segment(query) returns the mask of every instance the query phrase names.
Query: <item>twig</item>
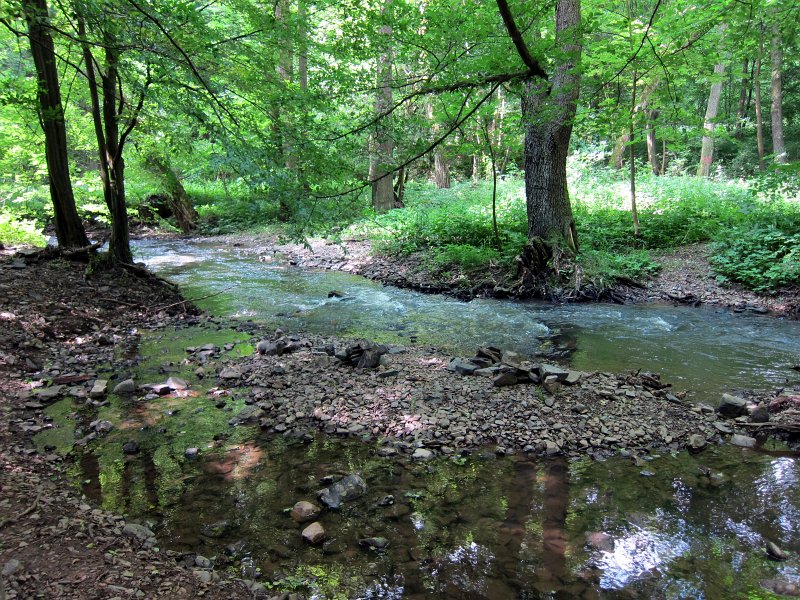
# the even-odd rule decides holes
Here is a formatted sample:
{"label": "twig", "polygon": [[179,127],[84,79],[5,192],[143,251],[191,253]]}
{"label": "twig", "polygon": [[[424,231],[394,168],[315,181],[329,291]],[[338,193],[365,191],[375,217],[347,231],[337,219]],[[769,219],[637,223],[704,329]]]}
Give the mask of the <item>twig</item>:
{"label": "twig", "polygon": [[222,294],[232,289],[236,288],[240,284],[235,284],[222,290],[202,296],[190,299],[187,299],[161,307],[157,307],[153,310],[159,311],[174,307],[188,303],[194,303],[194,302],[212,297]]}
{"label": "twig", "polygon": [[31,513],[37,508],[41,495],[41,493],[37,495],[32,504],[18,515],[5,520],[0,523],[0,529],[2,529],[6,526],[14,523]]}
{"label": "twig", "polygon": [[134,308],[143,306],[140,304],[127,302],[115,299],[114,298],[100,297],[97,301],[105,301],[112,302],[126,306],[130,307],[134,307]]}

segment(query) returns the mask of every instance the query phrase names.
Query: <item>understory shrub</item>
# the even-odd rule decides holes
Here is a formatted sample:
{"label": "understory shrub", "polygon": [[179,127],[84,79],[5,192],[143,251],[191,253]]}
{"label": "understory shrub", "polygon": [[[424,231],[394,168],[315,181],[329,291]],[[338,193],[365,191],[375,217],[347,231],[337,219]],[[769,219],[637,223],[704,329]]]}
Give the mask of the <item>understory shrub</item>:
{"label": "understory shrub", "polygon": [[756,291],[769,291],[785,286],[800,283],[800,230],[790,233],[774,228],[738,228],[722,238],[712,246],[713,254],[710,259],[712,267],[720,282],[739,282]]}

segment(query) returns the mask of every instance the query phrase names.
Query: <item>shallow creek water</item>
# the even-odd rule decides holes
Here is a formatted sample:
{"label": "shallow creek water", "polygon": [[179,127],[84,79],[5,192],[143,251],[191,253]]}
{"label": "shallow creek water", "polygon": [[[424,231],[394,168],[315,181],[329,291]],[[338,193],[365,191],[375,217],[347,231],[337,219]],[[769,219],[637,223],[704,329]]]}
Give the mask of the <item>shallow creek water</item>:
{"label": "shallow creek water", "polygon": [[[542,598],[773,598],[774,581],[800,585],[800,463],[786,453],[714,447],[695,457],[686,453],[650,457],[644,467],[622,457],[605,461],[496,457],[490,452],[418,463],[376,456],[374,444],[319,436],[309,443],[267,436],[256,427],[231,427],[227,421],[245,405],[234,395],[220,411],[202,382],[178,369],[175,373],[191,381],[193,394],[161,398],[145,404],[116,397],[90,417],[113,421],[116,429],[78,456],[70,473],[85,495],[105,508],[152,525],[165,547],[214,559],[217,567],[299,588],[314,597],[365,598],[527,599]],[[533,352],[555,331],[577,347],[572,359],[576,368],[650,368],[687,387],[699,382],[702,396],[737,387],[767,386],[791,376],[790,363],[797,360],[799,339],[796,324],[713,312],[647,307],[563,307],[482,301],[467,303],[383,287],[359,278],[335,273],[311,273],[266,266],[227,250],[178,242],[145,242],[137,251],[149,265],[187,288],[187,298],[209,294],[236,283],[238,288],[200,303],[214,313],[263,319],[266,326],[443,346],[468,355],[482,342]],[[143,333],[135,375],[139,381],[163,381],[165,366],[178,364],[187,346],[234,343],[230,356],[252,353],[249,335],[226,329],[188,328]],[[370,488],[364,497],[319,517],[331,540],[320,549],[304,545],[287,509],[300,499],[313,500],[324,476],[360,472]],[[37,441],[67,451],[74,439],[70,414],[85,409],[67,399],[47,409],[59,427],[45,431]],[[792,554],[784,564],[769,560],[763,549],[768,538]],[[358,539],[383,536],[390,544],[383,553],[361,548]],[[133,457],[122,454],[123,441],[137,439],[142,450]],[[345,293],[345,300],[329,300],[326,293],[335,288]],[[198,460],[183,456],[189,446],[202,449]],[[395,503],[380,506],[390,494]]]}
{"label": "shallow creek water", "polygon": [[[737,389],[767,389],[798,378],[792,367],[800,362],[800,322],[720,310],[665,306],[571,305],[479,299],[469,302],[390,287],[350,274],[331,271],[306,271],[277,263],[260,263],[254,254],[210,241],[195,243],[178,240],[144,240],[136,242],[136,257],[157,272],[183,286],[189,298],[222,292],[198,303],[216,315],[251,318],[292,331],[302,330],[347,337],[361,337],[389,343],[431,345],[470,357],[479,346],[488,344],[528,354],[545,349],[543,338],[571,350],[571,365],[576,369],[618,371],[642,369],[657,372],[678,389],[688,389],[696,400],[717,399],[720,393]],[[333,289],[344,294],[344,298],[327,298]]]}

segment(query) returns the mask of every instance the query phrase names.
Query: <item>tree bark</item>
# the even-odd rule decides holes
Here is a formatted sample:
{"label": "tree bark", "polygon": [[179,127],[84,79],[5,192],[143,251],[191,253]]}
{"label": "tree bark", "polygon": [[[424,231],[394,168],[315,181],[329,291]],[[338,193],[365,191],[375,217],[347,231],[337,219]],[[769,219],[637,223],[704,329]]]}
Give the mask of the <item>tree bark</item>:
{"label": "tree bark", "polygon": [[49,31],[48,7],[45,0],[22,0],[22,6],[28,28],[30,46],[38,81],[38,90],[37,94],[40,122],[45,138],[45,151],[51,200],[54,208],[56,236],[59,246],[66,248],[78,248],[88,246],[89,242],[76,208],[68,165],[68,154],[65,123],[56,63],[54,44]]}
{"label": "tree bark", "polygon": [[177,174],[168,160],[158,154],[148,154],[147,159],[148,167],[163,181],[168,195],[168,201],[169,207],[175,217],[179,227],[183,233],[188,233],[196,229],[198,216]]}
{"label": "tree bark", "polygon": [[761,173],[765,170],[764,153],[763,118],[762,109],[761,84],[761,67],[763,47],[763,40],[759,46],[758,55],[756,60],[754,78],[755,114],[756,112],[756,132],[758,160],[758,168]]}
{"label": "tree bark", "polygon": [[[132,258],[124,182],[124,160],[122,154],[124,143],[120,133],[120,113],[124,102],[117,97],[117,90],[120,85],[118,70],[119,54],[117,40],[107,31],[103,32],[105,65],[100,74],[100,86],[94,69],[95,61],[86,37],[86,31],[84,19],[79,16],[78,23],[79,35],[83,41],[83,54],[91,101],[91,110],[97,142],[101,178],[105,202],[109,210],[111,219],[111,236],[109,240],[109,253],[113,260],[125,264],[132,264]],[[135,115],[126,130],[128,134],[137,121]],[[135,111],[136,115],[141,108],[141,103]],[[102,106],[100,102],[100,90],[102,90]],[[145,88],[150,84],[148,79]]]}
{"label": "tree bark", "polygon": [[629,140],[629,136],[627,132],[617,137],[609,160],[609,166],[618,170],[621,170],[624,164],[625,149]]}
{"label": "tree bark", "polygon": [[657,145],[655,122],[658,116],[658,111],[648,110],[646,113],[647,125],[646,134],[646,138],[648,157],[653,174],[657,176],[662,174],[659,163]]}
{"label": "tree bark", "polygon": [[771,52],[771,117],[773,152],[775,163],[784,164],[788,162],[788,156],[786,151],[783,126],[782,93],[782,64],[783,60],[782,45],[782,37],[779,23],[775,21],[772,27]]}
{"label": "tree bark", "polygon": [[372,201],[374,209],[379,213],[386,212],[395,207],[393,181],[393,176],[391,168],[393,158],[394,144],[391,131],[389,111],[393,104],[392,75],[393,62],[392,49],[392,34],[391,17],[392,0],[383,0],[381,8],[381,15],[386,19],[380,30],[384,46],[377,62],[377,76],[378,88],[375,104],[376,114],[381,117],[376,126],[375,137],[375,148],[373,171],[375,175],[372,184]]}
{"label": "tree bark", "polygon": [[740,137],[742,133],[744,124],[747,114],[747,104],[749,81],[748,75],[749,67],[749,61],[746,57],[743,62],[741,84],[737,110],[737,119],[735,131],[735,136]]}
{"label": "tree bark", "polygon": [[704,120],[704,135],[702,139],[701,156],[697,172],[697,176],[710,176],[710,170],[713,159],[713,153],[714,143],[713,134],[715,127],[715,120],[717,116],[720,102],[723,83],[722,78],[725,68],[724,63],[720,63],[714,66],[714,75],[715,79],[712,84]]}
{"label": "tree bark", "polygon": [[522,112],[526,128],[525,145],[525,182],[529,241],[541,240],[548,244],[563,242],[575,253],[578,249],[578,240],[567,187],[566,162],[579,90],[580,76],[576,68],[580,59],[580,0],[559,0],[556,7],[556,43],[563,57],[558,64],[548,93],[547,82],[536,80],[528,83],[523,98]]}

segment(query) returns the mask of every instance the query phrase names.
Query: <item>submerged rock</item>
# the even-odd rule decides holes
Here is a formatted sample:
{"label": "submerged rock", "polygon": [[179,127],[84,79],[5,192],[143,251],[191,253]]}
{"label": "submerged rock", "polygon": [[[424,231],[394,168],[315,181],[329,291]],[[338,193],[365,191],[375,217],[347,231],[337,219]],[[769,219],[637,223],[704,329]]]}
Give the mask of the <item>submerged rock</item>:
{"label": "submerged rock", "polygon": [[318,496],[321,502],[327,507],[333,509],[338,509],[342,504],[359,498],[365,494],[367,490],[367,486],[363,479],[357,474],[350,474],[332,485],[319,491]]}
{"label": "submerged rock", "polygon": [[774,543],[768,540],[765,545],[766,551],[768,556],[774,560],[783,561],[788,560],[788,555],[779,547]]}
{"label": "submerged rock", "polygon": [[322,509],[318,506],[308,501],[298,501],[293,507],[290,513],[291,518],[298,523],[304,523],[316,519],[320,514]]}
{"label": "submerged rock", "polygon": [[312,545],[317,545],[323,542],[327,536],[323,526],[318,522],[314,522],[305,528],[301,534],[304,541]]}
{"label": "submerged rock", "polygon": [[364,548],[376,551],[382,551],[386,549],[390,545],[390,541],[386,538],[382,537],[370,537],[364,538],[358,540],[359,545]]}

